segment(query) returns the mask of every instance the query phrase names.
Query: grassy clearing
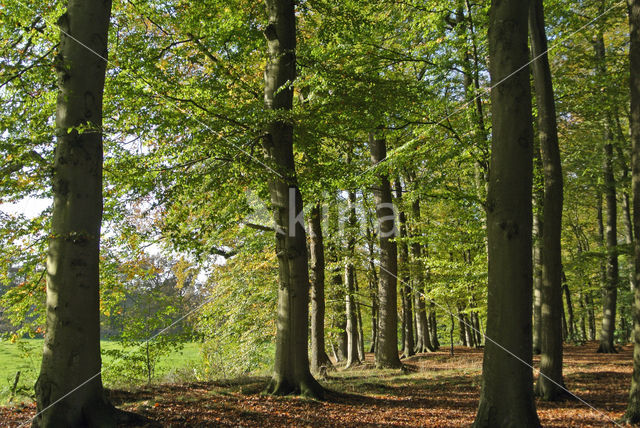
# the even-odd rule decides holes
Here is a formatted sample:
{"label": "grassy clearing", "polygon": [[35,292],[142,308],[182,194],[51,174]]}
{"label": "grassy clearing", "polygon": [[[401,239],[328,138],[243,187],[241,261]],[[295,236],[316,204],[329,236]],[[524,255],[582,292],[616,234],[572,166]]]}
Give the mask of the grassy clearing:
{"label": "grassy clearing", "polygon": [[[0,405],[6,404],[11,396],[11,391],[17,372],[21,372],[13,401],[29,401],[33,393],[33,387],[39,371],[43,344],[43,339],[22,339],[15,343],[7,341],[0,341]],[[186,376],[188,371],[200,364],[200,351],[201,345],[197,343],[185,343],[182,350],[171,353],[160,360],[156,369],[155,381],[173,380],[177,376]],[[101,341],[102,350],[119,349],[120,345],[113,341]],[[110,356],[103,354],[103,366],[107,369],[114,362]],[[109,378],[106,372],[105,380]]]}

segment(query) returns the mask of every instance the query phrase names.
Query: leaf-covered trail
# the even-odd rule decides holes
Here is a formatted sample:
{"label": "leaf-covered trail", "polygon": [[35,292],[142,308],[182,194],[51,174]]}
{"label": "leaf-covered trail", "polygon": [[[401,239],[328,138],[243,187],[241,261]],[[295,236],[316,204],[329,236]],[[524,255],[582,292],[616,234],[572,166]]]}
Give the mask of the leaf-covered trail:
{"label": "leaf-covered trail", "polygon": [[[447,350],[414,357],[404,361],[407,367],[405,372],[371,370],[371,360],[365,366],[352,370],[332,372],[322,383],[332,390],[324,403],[289,397],[270,397],[259,394],[267,379],[256,378],[226,382],[199,383],[184,385],[159,385],[131,391],[112,391],[112,398],[119,406],[141,413],[159,422],[159,426],[186,427],[232,426],[237,427],[374,427],[444,427],[467,426],[472,424],[479,398],[482,351],[456,348],[454,357],[450,356]],[[597,343],[590,343],[584,346],[566,346],[565,351],[565,383],[571,391],[598,410],[593,410],[576,399],[557,403],[538,402],[538,412],[543,426],[560,427],[615,426],[611,421],[621,417],[625,409],[631,370],[631,346],[626,346],[616,355],[595,354]],[[36,409],[32,405],[20,408],[0,408],[0,426],[17,426],[29,419]]]}

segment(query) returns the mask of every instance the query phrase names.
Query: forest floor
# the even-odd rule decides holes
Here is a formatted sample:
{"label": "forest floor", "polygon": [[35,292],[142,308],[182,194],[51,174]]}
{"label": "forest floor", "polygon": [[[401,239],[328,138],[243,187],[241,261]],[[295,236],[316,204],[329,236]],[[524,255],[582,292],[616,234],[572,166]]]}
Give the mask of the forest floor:
{"label": "forest floor", "polygon": [[[372,355],[367,355],[367,363],[354,369],[329,372],[328,378],[321,381],[330,391],[323,402],[292,397],[274,397],[261,395],[267,378],[254,378],[180,385],[170,384],[149,386],[127,391],[110,391],[111,398],[119,407],[140,413],[158,422],[159,427],[213,427],[217,426],[250,427],[443,427],[469,426],[473,421],[479,398],[481,384],[482,350],[455,347],[455,354],[451,356],[448,349],[403,360],[407,370],[373,370]],[[632,367],[632,346],[621,347],[619,355],[596,354],[597,343],[588,343],[582,346],[565,346],[565,383],[570,391],[580,398],[556,403],[537,402],[538,413],[543,427],[560,427],[614,426],[625,410]],[[36,411],[32,403],[0,408],[0,427],[27,426]]]}

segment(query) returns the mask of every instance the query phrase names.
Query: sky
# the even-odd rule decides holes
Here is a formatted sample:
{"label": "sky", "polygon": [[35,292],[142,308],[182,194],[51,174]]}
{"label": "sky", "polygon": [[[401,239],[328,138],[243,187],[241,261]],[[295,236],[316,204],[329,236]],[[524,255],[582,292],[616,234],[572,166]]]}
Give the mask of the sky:
{"label": "sky", "polygon": [[0,204],[0,211],[13,215],[23,214],[29,218],[35,217],[48,207],[52,204],[52,199],[26,198],[17,203],[4,203]]}

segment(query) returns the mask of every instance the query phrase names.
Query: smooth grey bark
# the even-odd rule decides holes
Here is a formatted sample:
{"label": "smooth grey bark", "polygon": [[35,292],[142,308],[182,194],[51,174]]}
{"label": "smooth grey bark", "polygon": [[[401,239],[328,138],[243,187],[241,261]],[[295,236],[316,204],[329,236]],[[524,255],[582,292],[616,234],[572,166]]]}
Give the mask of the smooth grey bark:
{"label": "smooth grey bark", "polygon": [[465,326],[465,337],[467,344],[467,346],[472,347],[476,347],[475,336],[473,333],[473,327],[470,314],[464,314]]}
{"label": "smooth grey bark", "polygon": [[[360,302],[356,299],[357,320],[358,326],[358,341],[357,345],[358,349],[358,356],[360,361],[364,362],[366,357],[365,353],[364,344],[364,331],[361,306]],[[359,295],[359,284],[357,274],[355,277],[355,285],[356,295]]]}
{"label": "smooth grey bark", "polygon": [[[430,352],[434,351],[430,335],[428,318],[427,317],[426,300],[422,292],[425,288],[424,282],[425,278],[424,271],[424,266],[422,260],[422,244],[416,240],[419,234],[416,226],[412,229],[413,241],[411,244],[411,250],[414,269],[412,277],[414,280],[415,287],[418,292],[414,292],[414,303],[416,323],[417,342],[415,348],[417,353]],[[412,204],[412,214],[414,224],[418,224],[421,217],[420,199],[416,198]]]}
{"label": "smooth grey bark", "polygon": [[346,362],[348,355],[347,319],[345,307],[346,294],[344,288],[344,279],[340,269],[337,267],[332,276],[332,281],[334,296],[333,312],[334,314],[332,326],[333,328],[337,329],[337,345],[334,349],[334,355],[337,362]]}
{"label": "smooth grey bark", "polygon": [[[403,327],[404,331],[403,338],[403,359],[415,355],[415,344],[413,326],[413,292],[410,281],[409,251],[407,241],[407,221],[406,214],[401,208],[398,214],[399,223],[400,241],[398,245],[398,260],[400,276],[402,284]],[[402,207],[402,184],[398,178],[395,182],[395,189],[397,206]]]}
{"label": "smooth grey bark", "polygon": [[544,177],[544,191],[542,237],[542,292],[540,344],[541,345],[540,374],[536,387],[536,394],[545,400],[554,401],[562,397],[565,392],[562,372],[563,362],[563,347],[561,323],[562,299],[562,275],[561,242],[563,202],[563,180],[559,146],[553,86],[547,51],[547,40],[545,29],[543,0],[531,0],[529,17],[532,57],[536,59],[532,64],[538,115],[538,130]]}
{"label": "smooth grey bark", "polygon": [[483,344],[483,340],[478,312],[474,311],[472,314],[472,320],[476,337],[476,346],[480,348]]}
{"label": "smooth grey bark", "polygon": [[350,367],[361,363],[358,351],[358,329],[357,306],[355,295],[355,269],[353,264],[353,260],[355,256],[355,247],[356,243],[355,236],[357,226],[356,207],[356,194],[352,191],[348,191],[348,202],[347,237],[347,254],[345,262],[345,282],[347,290],[345,298],[346,308],[347,361],[346,367]]}
{"label": "smooth grey bark", "polygon": [[606,205],[606,246],[607,250],[606,271],[606,281],[604,285],[603,296],[603,316],[598,353],[613,353],[617,352],[613,342],[614,341],[615,323],[617,300],[617,287],[619,276],[617,241],[617,204],[616,197],[615,180],[613,172],[613,151],[612,144],[608,129],[604,135],[607,141],[605,145],[605,157],[604,166]]}
{"label": "smooth grey bark", "polygon": [[561,306],[561,321],[562,341],[566,341],[568,337],[568,329],[566,315],[564,307],[565,306]]}
{"label": "smooth grey bark", "polygon": [[454,315],[452,311],[450,311],[450,328],[449,333],[450,355],[453,356],[454,354],[454,342],[453,337],[454,339],[455,320]]}
{"label": "smooth grey bark", "polygon": [[[622,196],[622,218],[624,226],[624,234],[625,244],[631,248],[633,248],[634,242],[634,236],[631,209],[631,202],[629,194],[625,189],[626,186],[623,185]],[[621,183],[627,183],[629,179],[629,167],[625,159],[624,153],[621,146],[626,143],[619,117],[616,113],[616,124],[618,139],[618,144],[615,145],[618,161],[621,166],[622,172]],[[633,266],[629,271],[629,289],[633,292],[635,288],[635,276]],[[631,257],[631,263],[633,263],[633,257]],[[626,313],[626,309],[620,312]],[[622,317],[622,321],[624,321],[624,317]]]}
{"label": "smooth grey bark", "polygon": [[[532,351],[532,184],[533,132],[531,110],[531,94],[528,65],[529,57],[527,26],[529,1],[493,0],[489,20],[489,41],[490,71],[492,82],[492,149],[487,211],[489,263],[488,268],[488,302],[486,335],[493,340],[486,342],[483,365],[483,383],[478,412],[474,423],[474,427],[540,427],[533,394]],[[502,347],[515,355],[507,354]]]}
{"label": "smooth grey bark", "polygon": [[[56,112],[56,131],[57,143],[53,168],[53,207],[47,265],[46,332],[40,373],[35,388],[38,415],[33,421],[33,427],[115,427],[118,422],[131,421],[130,415],[115,409],[105,397],[101,377],[99,298],[99,256],[103,202],[102,187],[103,152],[102,129],[103,98],[111,1],[85,0],[68,0],[66,11],[58,21],[61,31],[59,48],[55,63],[57,75],[58,94]],[[89,52],[88,47],[100,55]]]}
{"label": "smooth grey bark", "polygon": [[[263,142],[267,164],[271,165],[278,171],[268,178],[271,203],[276,227],[276,248],[279,267],[279,283],[275,362],[273,376],[267,388],[268,393],[277,395],[298,394],[319,398],[323,397],[324,390],[311,374],[308,355],[309,273],[305,226],[294,220],[298,213],[303,213],[303,202],[297,183],[293,150],[293,125],[287,121],[275,119],[268,124]],[[295,4],[294,0],[266,0],[268,23],[264,32],[267,42],[268,54],[264,77],[265,82],[264,99],[266,110],[287,111],[292,108],[293,94],[292,84],[296,77],[296,27]]]}
{"label": "smooth grey bark", "polygon": [[[640,231],[640,77],[637,72],[640,68],[640,0],[628,0],[629,10],[630,40],[630,87],[631,109],[630,121],[632,148],[632,183],[633,205],[633,224],[635,237],[634,248],[634,262],[635,282],[640,281]],[[635,287],[634,296],[633,318],[634,322],[633,335],[634,348],[633,355],[633,371],[627,409],[624,418],[627,422],[636,424],[640,422],[640,287]]]}
{"label": "smooth grey bark", "polygon": [[369,267],[369,287],[372,304],[371,309],[371,324],[372,338],[369,353],[375,353],[378,336],[378,299],[377,295],[378,277],[374,257],[374,240],[375,238],[371,230],[371,228],[367,227],[366,233],[368,249]]}
{"label": "smooth grey bark", "polygon": [[[397,234],[395,222],[395,215],[392,205],[391,185],[388,176],[383,173],[378,173],[378,184],[374,188],[374,192],[379,230],[380,254],[380,271],[378,289],[378,336],[375,353],[376,367],[381,368],[402,368],[398,353],[397,320],[398,316],[397,299],[397,247],[394,239]],[[369,137],[369,144],[372,163],[376,165],[386,159],[386,140],[375,137],[372,131]]]}
{"label": "smooth grey bark", "polygon": [[581,338],[582,342],[587,340],[586,319],[587,319],[586,310],[584,299],[584,297],[581,293],[579,296],[579,305],[581,314],[580,321],[580,326]]}
{"label": "smooth grey bark", "polygon": [[466,347],[470,345],[469,344],[467,340],[468,336],[466,332],[466,319],[464,315],[460,306],[458,306],[457,311],[457,318],[459,326],[459,336],[461,344]]}
{"label": "smooth grey bark", "polygon": [[434,351],[439,350],[440,346],[438,335],[438,329],[436,311],[436,307],[434,302],[430,302],[429,321],[429,325],[431,341]]}
{"label": "smooth grey bark", "polygon": [[320,205],[316,203],[311,211],[308,222],[310,234],[310,256],[311,310],[311,357],[310,368],[313,373],[319,373],[321,370],[333,367],[331,362],[326,352],[325,337],[325,265],[324,242],[321,223],[322,217]]}
{"label": "smooth grey bark", "polygon": [[568,321],[567,319],[568,327],[568,339],[573,341],[576,340],[577,330],[576,324],[571,295],[571,292],[568,286],[567,280],[565,275],[563,271],[562,276],[562,290],[564,294],[565,298],[568,316]]}
{"label": "smooth grey bark", "polygon": [[[541,354],[542,304],[542,262],[543,246],[542,235],[543,231],[542,224],[543,195],[536,195],[541,192],[536,191],[534,199],[533,228],[533,314],[533,352],[535,356]],[[538,155],[536,161],[541,158]]]}
{"label": "smooth grey bark", "polygon": [[587,308],[588,319],[589,335],[589,340],[594,341],[596,340],[596,324],[594,306],[594,302],[590,292],[585,293],[585,301]]}
{"label": "smooth grey bark", "polygon": [[[617,286],[619,278],[617,239],[617,214],[616,183],[613,170],[613,138],[610,113],[605,109],[604,152],[603,170],[606,207],[606,231],[605,235],[607,252],[606,261],[606,279],[603,285],[603,316],[598,353],[613,353],[617,352],[613,343],[614,339],[617,298]],[[596,66],[596,71],[601,77],[607,76],[604,35],[600,30],[594,43]]]}
{"label": "smooth grey bark", "polygon": [[332,302],[331,306],[333,317],[332,315],[331,327],[335,329],[337,337],[332,342],[332,348],[336,362],[344,362],[347,358],[347,348],[348,342],[346,330],[347,321],[345,303],[346,296],[344,284],[344,274],[342,270],[340,261],[343,253],[343,246],[340,228],[340,209],[337,196],[334,192],[329,203],[328,218],[328,237],[327,242],[328,258],[331,262],[333,266],[330,274],[331,278]]}

